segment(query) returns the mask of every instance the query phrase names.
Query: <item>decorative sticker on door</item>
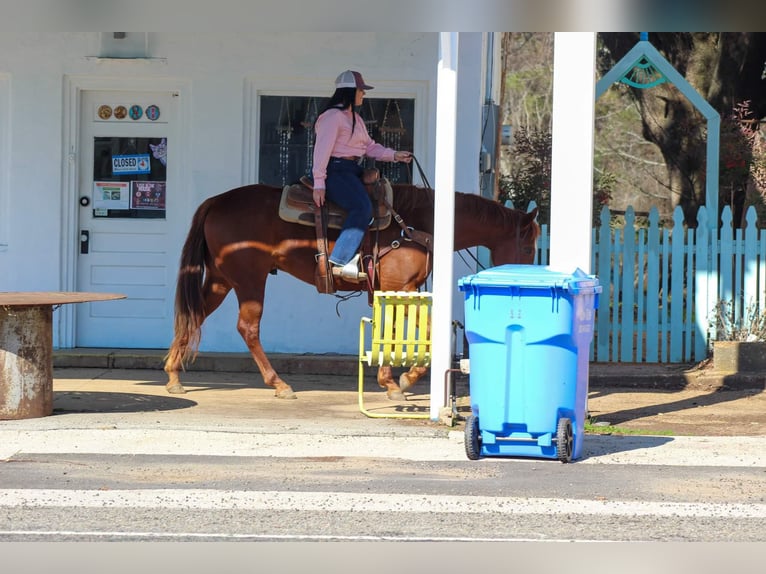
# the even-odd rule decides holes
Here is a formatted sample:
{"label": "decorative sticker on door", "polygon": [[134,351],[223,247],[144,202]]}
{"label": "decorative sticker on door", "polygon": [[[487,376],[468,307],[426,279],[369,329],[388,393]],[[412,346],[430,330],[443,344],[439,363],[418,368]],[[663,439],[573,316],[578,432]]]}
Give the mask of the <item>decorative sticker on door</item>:
{"label": "decorative sticker on door", "polygon": [[131,181],[130,206],[131,209],[148,209],[152,210],[165,209],[165,198],[166,182],[154,181]]}

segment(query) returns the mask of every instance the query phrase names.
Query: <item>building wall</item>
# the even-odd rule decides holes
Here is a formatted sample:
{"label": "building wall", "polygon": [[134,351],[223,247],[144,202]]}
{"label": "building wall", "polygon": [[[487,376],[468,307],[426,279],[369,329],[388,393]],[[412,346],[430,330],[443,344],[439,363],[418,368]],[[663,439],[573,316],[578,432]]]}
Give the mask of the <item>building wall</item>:
{"label": "building wall", "polygon": [[[133,79],[147,86],[154,79],[171,79],[187,86],[184,113],[186,141],[182,142],[183,197],[173,242],[168,248],[179,252],[195,207],[205,198],[252,181],[258,157],[246,130],[253,128],[248,91],[296,89],[305,95],[331,95],[335,76],[346,68],[359,69],[377,91],[412,89],[417,92],[415,153],[432,181],[438,35],[433,33],[233,33],[149,33],[147,59],[131,60],[99,58],[101,38],[98,33],[5,33],[0,38],[0,291],[66,291],[73,285],[71,263],[65,255],[77,243],[77,231],[65,215],[72,208],[63,204],[69,171],[67,167],[78,150],[65,149],[67,78]],[[334,297],[318,294],[315,288],[281,273],[269,278],[261,336],[268,352],[356,353],[359,317],[368,312],[366,295],[337,304]],[[461,34],[470,81],[462,85],[458,136],[460,143],[457,182],[463,191],[475,190],[482,82],[478,80],[482,54],[482,34]],[[236,329],[236,303],[232,293],[221,308],[209,318],[203,329],[202,350],[246,351]],[[72,346],[72,312],[61,308],[54,313],[54,346]]]}

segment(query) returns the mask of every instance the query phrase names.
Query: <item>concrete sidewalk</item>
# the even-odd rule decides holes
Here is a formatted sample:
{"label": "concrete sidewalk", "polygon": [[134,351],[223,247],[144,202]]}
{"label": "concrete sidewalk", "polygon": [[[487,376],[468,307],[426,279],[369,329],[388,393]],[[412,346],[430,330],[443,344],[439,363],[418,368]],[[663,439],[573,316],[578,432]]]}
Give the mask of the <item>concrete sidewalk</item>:
{"label": "concrete sidewalk", "polygon": [[[35,419],[0,421],[0,460],[31,453],[81,453],[293,457],[372,457],[420,460],[466,460],[462,422],[452,427],[425,419],[371,419],[357,409],[357,357],[333,355],[271,355],[275,367],[295,389],[298,400],[276,400],[247,354],[202,354],[181,377],[188,393],[174,396],[165,391],[166,376],[162,368],[163,350],[75,349],[54,352],[54,415]],[[613,422],[636,421],[641,435],[585,435],[581,462],[592,464],[638,464],[766,467],[766,451],[762,447],[766,426],[766,398],[762,377],[727,379],[726,375],[702,374],[684,365],[592,365],[590,371],[588,413]],[[366,407],[373,412],[429,412],[428,382],[418,383],[404,403],[389,402],[370,374],[366,386]],[[459,415],[470,413],[468,377],[459,374],[454,380]],[[651,431],[658,425],[642,427],[642,420],[659,419],[663,429],[677,423],[687,436],[665,436]],[[723,390],[733,380],[750,391]]]}
{"label": "concrete sidewalk", "polygon": [[[197,455],[247,457],[369,457],[427,461],[466,461],[462,427],[449,427],[429,420],[371,419],[358,412],[355,376],[291,374],[289,380],[300,397],[296,400],[278,400],[257,375],[217,371],[189,371],[184,378],[187,394],[170,396],[164,389],[165,377],[160,369],[58,368],[54,370],[54,415],[35,419],[0,421],[0,460],[36,453],[74,453],[136,455]],[[763,436],[658,436],[649,434],[636,436],[587,435],[583,442],[583,455],[577,462],[596,464],[684,465],[766,467],[766,451],[762,448]],[[411,394],[404,406],[389,402],[371,377],[367,402],[369,410],[404,408],[428,413],[428,394]]]}

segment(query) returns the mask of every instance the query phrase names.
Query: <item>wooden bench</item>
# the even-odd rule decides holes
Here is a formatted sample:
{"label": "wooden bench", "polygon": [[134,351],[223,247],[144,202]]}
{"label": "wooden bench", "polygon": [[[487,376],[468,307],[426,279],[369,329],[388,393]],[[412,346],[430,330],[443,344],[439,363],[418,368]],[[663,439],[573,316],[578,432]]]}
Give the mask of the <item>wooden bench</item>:
{"label": "wooden bench", "polygon": [[[415,366],[429,367],[431,362],[431,339],[430,334],[432,299],[432,293],[420,292],[376,291],[373,295],[372,318],[362,317],[360,321],[358,399],[360,411],[368,417],[383,418],[407,418],[426,419],[430,418],[430,413],[373,413],[364,407],[364,391],[363,387],[365,368],[387,366],[409,368]],[[366,326],[370,327],[370,346],[366,345]]]}
{"label": "wooden bench", "polygon": [[118,294],[79,292],[0,292],[0,420],[35,418],[51,415],[53,410],[52,371],[52,316],[54,308],[64,304],[123,299],[127,296]]}

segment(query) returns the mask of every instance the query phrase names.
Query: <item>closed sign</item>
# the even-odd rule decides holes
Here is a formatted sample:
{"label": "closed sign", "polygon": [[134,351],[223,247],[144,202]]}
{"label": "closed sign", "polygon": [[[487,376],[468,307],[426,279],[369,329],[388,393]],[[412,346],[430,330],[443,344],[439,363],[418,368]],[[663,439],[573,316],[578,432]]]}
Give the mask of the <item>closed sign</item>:
{"label": "closed sign", "polygon": [[148,154],[143,155],[116,155],[112,157],[112,170],[113,174],[146,174],[150,173],[150,158]]}

